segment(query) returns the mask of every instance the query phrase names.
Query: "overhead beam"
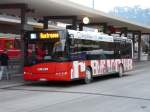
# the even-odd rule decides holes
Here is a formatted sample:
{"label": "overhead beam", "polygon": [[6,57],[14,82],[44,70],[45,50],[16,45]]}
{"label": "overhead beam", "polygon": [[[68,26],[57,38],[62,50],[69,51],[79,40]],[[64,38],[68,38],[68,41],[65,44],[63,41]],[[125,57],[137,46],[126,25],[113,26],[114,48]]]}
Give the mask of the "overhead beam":
{"label": "overhead beam", "polygon": [[103,25],[107,25],[107,23],[103,22],[98,23],[100,22],[96,23],[91,23],[87,24],[81,23],[82,25],[86,26],[90,26]]}
{"label": "overhead beam", "polygon": [[107,23],[103,22],[104,23],[98,23],[100,22],[96,23],[91,23],[87,24],[81,23],[79,25],[79,30],[82,31],[84,26],[103,26],[103,32],[106,33],[107,31]]}
{"label": "overhead beam", "polygon": [[127,30],[127,32],[137,34],[141,33],[141,31],[137,30]]}
{"label": "overhead beam", "polygon": [[77,17],[75,16],[46,16],[43,18],[48,19],[73,19]]}
{"label": "overhead beam", "polygon": [[150,35],[150,33],[142,33],[142,35]]}
{"label": "overhead beam", "polygon": [[42,21],[44,25],[43,24],[44,28],[44,29],[48,29],[48,21],[51,20],[71,20],[72,24],[71,22],[72,25],[71,26],[67,26],[67,28],[70,28],[76,30],[77,28],[77,16],[46,16],[42,19],[44,20]]}
{"label": "overhead beam", "polygon": [[34,9],[29,9],[27,4],[21,3],[16,3],[14,4],[0,4],[0,9],[27,9],[24,11],[29,12],[34,12]]}
{"label": "overhead beam", "polygon": [[16,9],[27,8],[27,4],[20,3],[16,3],[14,4],[0,4],[0,9]]}

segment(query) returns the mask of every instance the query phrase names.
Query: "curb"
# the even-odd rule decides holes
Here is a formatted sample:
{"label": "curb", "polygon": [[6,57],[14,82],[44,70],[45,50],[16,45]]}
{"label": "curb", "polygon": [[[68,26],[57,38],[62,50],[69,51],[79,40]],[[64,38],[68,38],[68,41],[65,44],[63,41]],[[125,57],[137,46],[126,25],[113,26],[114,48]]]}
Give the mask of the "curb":
{"label": "curb", "polygon": [[28,84],[33,84],[38,82],[20,82],[22,83],[11,84],[5,85],[0,87],[0,89],[7,89],[13,87],[22,86]]}
{"label": "curb", "polygon": [[25,84],[26,83],[19,83],[17,84],[13,84],[5,85],[1,87],[0,88],[1,89],[5,89],[13,87],[21,86]]}

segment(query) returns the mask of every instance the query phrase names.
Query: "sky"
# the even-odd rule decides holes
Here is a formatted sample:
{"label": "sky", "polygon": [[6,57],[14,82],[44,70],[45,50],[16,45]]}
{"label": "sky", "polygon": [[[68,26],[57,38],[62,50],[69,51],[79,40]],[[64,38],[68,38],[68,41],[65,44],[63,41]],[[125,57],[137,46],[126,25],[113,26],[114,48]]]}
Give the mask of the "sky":
{"label": "sky", "polygon": [[[127,6],[132,7],[138,5],[142,8],[144,9],[146,8],[150,8],[150,0],[94,0],[95,2],[95,7],[94,5],[95,9],[96,9],[106,12],[108,12],[114,8],[114,7],[119,6]],[[76,2],[83,5],[87,6],[92,7],[92,4],[93,0],[69,0],[75,2]]]}

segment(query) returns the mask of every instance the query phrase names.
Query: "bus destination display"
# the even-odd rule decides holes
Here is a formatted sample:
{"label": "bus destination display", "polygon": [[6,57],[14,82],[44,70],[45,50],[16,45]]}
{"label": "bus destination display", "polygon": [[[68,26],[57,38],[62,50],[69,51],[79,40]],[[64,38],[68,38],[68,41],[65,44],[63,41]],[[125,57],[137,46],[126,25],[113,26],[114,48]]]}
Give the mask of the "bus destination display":
{"label": "bus destination display", "polygon": [[30,37],[28,37],[32,40],[40,39],[44,40],[51,39],[59,39],[60,37],[59,32],[43,32],[33,33],[34,32],[30,33]]}

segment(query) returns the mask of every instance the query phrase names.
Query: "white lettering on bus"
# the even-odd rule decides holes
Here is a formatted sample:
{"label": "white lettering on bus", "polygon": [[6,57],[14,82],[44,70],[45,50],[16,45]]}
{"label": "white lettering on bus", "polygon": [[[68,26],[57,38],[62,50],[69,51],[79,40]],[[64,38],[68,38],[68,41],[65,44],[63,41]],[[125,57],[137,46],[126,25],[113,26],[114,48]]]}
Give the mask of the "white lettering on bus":
{"label": "white lettering on bus", "polygon": [[93,75],[103,74],[107,74],[109,72],[114,72],[118,70],[118,69],[117,65],[121,63],[122,62],[118,60],[114,61],[116,60],[92,60],[91,62],[91,66],[93,71]]}
{"label": "white lettering on bus", "polygon": [[[89,61],[91,62],[92,72],[93,75],[101,75],[111,73],[118,72],[119,68],[119,65],[122,64],[123,64],[124,70],[127,71],[132,69],[132,59],[112,59],[110,60],[93,60]],[[78,78],[80,77],[80,73],[82,72],[86,72],[85,71],[86,66],[85,61],[80,62],[78,61],[74,61],[73,64],[73,66],[71,70],[71,79]]]}
{"label": "white lettering on bus", "polygon": [[85,62],[83,61],[81,62],[77,61],[73,61],[73,66],[71,70],[71,79],[78,78],[79,78],[79,72],[85,72]]}

